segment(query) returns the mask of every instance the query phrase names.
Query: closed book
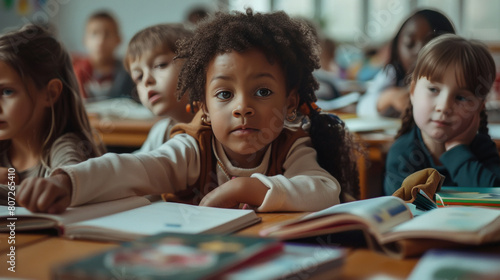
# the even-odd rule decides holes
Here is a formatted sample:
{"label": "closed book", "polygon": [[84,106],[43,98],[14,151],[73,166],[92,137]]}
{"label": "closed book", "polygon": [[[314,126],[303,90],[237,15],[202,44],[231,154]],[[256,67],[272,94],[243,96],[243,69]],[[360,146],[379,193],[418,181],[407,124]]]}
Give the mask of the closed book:
{"label": "closed book", "polygon": [[257,259],[269,256],[281,252],[283,244],[275,239],[229,235],[205,234],[185,234],[163,233],[132,242],[123,243],[120,247],[92,256],[65,264],[53,270],[53,279],[67,280],[102,279],[174,279],[178,280],[189,279],[220,279],[224,273],[247,262],[253,262]]}

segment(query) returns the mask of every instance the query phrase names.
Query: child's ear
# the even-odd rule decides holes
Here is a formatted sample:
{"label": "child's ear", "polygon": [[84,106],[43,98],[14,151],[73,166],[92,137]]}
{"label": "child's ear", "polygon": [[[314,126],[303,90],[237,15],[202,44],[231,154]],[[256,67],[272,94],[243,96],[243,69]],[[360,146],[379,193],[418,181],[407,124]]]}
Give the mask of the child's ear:
{"label": "child's ear", "polygon": [[53,105],[58,99],[59,98],[61,93],[62,93],[63,85],[61,80],[59,79],[51,79],[47,85],[45,95],[43,99],[44,103],[45,106],[49,107]]}
{"label": "child's ear", "polygon": [[298,93],[296,89],[293,89],[289,94],[287,98],[287,113],[291,114],[293,110],[297,109],[299,102],[299,97]]}
{"label": "child's ear", "polygon": [[207,108],[205,103],[201,102],[197,102],[197,106],[202,110],[204,115],[206,116],[205,118],[206,122],[210,122],[211,120],[210,121],[210,116]]}

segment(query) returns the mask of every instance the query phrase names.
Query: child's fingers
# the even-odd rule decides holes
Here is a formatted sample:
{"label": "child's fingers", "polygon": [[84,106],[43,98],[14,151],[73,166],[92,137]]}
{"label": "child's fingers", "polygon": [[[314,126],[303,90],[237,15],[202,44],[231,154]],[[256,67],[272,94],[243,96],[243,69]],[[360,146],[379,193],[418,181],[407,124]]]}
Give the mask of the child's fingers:
{"label": "child's fingers", "polygon": [[53,207],[56,203],[58,201],[63,197],[64,197],[64,194],[60,191],[61,189],[49,184],[50,185],[44,186],[46,188],[41,192],[40,193],[39,197],[36,201],[36,206],[35,206],[38,212],[48,212],[49,209]]}
{"label": "child's fingers", "polygon": [[33,186],[32,182],[34,178],[28,178],[23,181],[23,183],[17,188],[16,193],[16,199],[19,204],[20,205],[24,207],[29,209],[29,205],[31,197],[32,187]]}
{"label": "child's fingers", "polygon": [[27,178],[22,184],[18,196],[18,200],[20,204],[29,210],[33,212],[47,212],[49,208],[58,200],[62,197],[66,196],[64,190],[60,188],[49,180],[42,178]]}
{"label": "child's fingers", "polygon": [[[41,178],[33,178],[25,184],[27,184],[27,186],[28,192],[26,193],[25,206],[29,210],[33,212],[41,212],[41,211],[38,206],[38,202],[40,198],[43,194],[44,189],[42,180],[39,179]],[[24,181],[23,184],[24,186]]]}
{"label": "child's fingers", "polygon": [[58,214],[64,212],[69,205],[70,203],[70,198],[68,195],[64,195],[62,196],[48,207],[46,212],[50,214]]}

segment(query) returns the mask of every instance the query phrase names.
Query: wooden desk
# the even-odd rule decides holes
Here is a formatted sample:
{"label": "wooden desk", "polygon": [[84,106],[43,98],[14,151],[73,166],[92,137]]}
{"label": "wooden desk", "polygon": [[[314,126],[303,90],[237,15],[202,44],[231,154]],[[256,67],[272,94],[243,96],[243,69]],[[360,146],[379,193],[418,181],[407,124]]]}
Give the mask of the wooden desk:
{"label": "wooden desk", "polygon": [[89,115],[89,119],[92,127],[95,129],[105,145],[107,146],[130,147],[140,147],[146,139],[151,128],[160,118],[147,119],[141,120],[135,120],[115,118],[100,118],[94,115]]}
{"label": "wooden desk", "polygon": [[[96,254],[109,249],[115,248],[119,245],[115,243],[96,242],[76,240],[69,240],[58,237],[50,236],[43,236],[17,233],[16,237],[16,241],[22,239],[30,242],[23,245],[16,244],[16,272],[14,273],[7,271],[7,252],[4,247],[0,256],[0,276],[17,277],[22,277],[32,279],[50,279],[51,268],[70,261]],[[418,258],[403,260],[393,259],[387,256],[364,249],[349,249],[346,261],[340,272],[341,279],[368,279],[376,275],[392,277],[392,279],[405,279],[409,274],[417,262]],[[261,223],[252,226],[237,233],[243,235],[256,235],[261,228],[272,223],[279,222],[290,219],[295,219],[305,214],[303,213],[263,213],[258,215],[263,219]],[[0,234],[0,244],[4,244],[7,234]]]}
{"label": "wooden desk", "polygon": [[[356,133],[355,136],[360,143],[364,148],[367,156],[359,156],[357,164],[358,166],[360,186],[360,198],[363,199],[375,197],[382,195],[384,195],[383,186],[383,179],[385,168],[386,156],[394,140],[394,136],[379,132],[371,132],[367,133]],[[500,139],[493,139],[499,152],[500,152]]]}

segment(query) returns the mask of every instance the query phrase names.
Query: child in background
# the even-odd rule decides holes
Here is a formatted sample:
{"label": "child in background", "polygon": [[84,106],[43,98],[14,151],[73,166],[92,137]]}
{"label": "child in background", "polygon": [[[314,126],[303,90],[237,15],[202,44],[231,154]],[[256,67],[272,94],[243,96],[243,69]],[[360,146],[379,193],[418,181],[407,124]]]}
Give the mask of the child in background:
{"label": "child in background", "polygon": [[[179,76],[180,95],[189,93],[191,103],[198,102],[200,109],[190,124],[180,124],[172,129],[173,137],[159,148],[148,153],[128,154],[108,154],[68,168],[59,169],[58,174],[48,179],[34,180],[22,184],[18,189],[17,200],[32,211],[56,213],[63,211],[67,206],[115,199],[136,195],[165,193],[166,198],[176,198],[185,202],[207,206],[233,208],[245,203],[261,211],[314,211],[331,206],[358,194],[358,178],[351,140],[341,121],[334,116],[320,113],[314,104],[315,98],[314,91],[318,86],[311,72],[319,67],[317,42],[308,26],[301,21],[292,19],[283,12],[268,14],[254,14],[250,9],[245,13],[217,14],[215,18],[199,25],[193,38],[180,42],[178,59],[186,59]],[[308,118],[309,134],[296,125],[292,130],[287,124],[298,120],[298,110]]]}
{"label": "child in background", "polygon": [[495,66],[492,56],[484,45],[475,41],[469,41],[455,35],[449,34],[437,37],[427,44],[420,52],[415,69],[411,75],[410,96],[411,101],[403,117],[403,123],[395,142],[389,151],[386,164],[386,173],[384,185],[385,193],[389,195],[399,188],[405,177],[419,170],[431,167],[437,169],[445,178],[444,185],[449,186],[474,187],[493,187],[500,186],[500,158],[495,144],[488,135],[487,118],[485,111],[485,100],[495,78]]}
{"label": "child in background", "polygon": [[154,26],[148,27],[136,33],[129,43],[124,62],[125,67],[127,71],[136,85],[136,92],[142,104],[157,116],[161,116],[165,118],[157,122],[152,128],[146,140],[139,151],[142,152],[154,150],[163,144],[170,136],[170,130],[176,123],[183,122],[191,122],[193,115],[185,109],[189,101],[187,96],[177,100],[177,84],[179,71],[182,65],[182,61],[174,59],[177,49],[176,43],[179,39],[192,37],[192,33],[180,24],[160,24]]}
{"label": "child in background", "polygon": [[[91,130],[78,90],[78,86],[71,63],[71,59],[60,43],[53,38],[45,29],[32,25],[28,25],[17,31],[0,35],[0,170],[3,175],[0,178],[0,184],[7,184],[7,171],[10,167],[15,169],[18,182],[24,181],[27,177],[42,177],[49,176],[56,167],[82,162],[89,158],[101,155],[101,146],[96,145]],[[4,192],[6,186],[2,186]]]}
{"label": "child in background", "polygon": [[455,33],[453,25],[444,15],[436,11],[425,9],[416,12],[405,21],[391,43],[390,62],[375,77],[372,83],[367,90],[362,96],[357,106],[357,115],[365,117],[371,117],[382,116],[399,118],[404,111],[409,98],[407,85],[405,81],[406,75],[412,68],[416,60],[419,50],[431,39],[436,36],[447,33]]}
{"label": "child in background", "polygon": [[114,53],[121,42],[118,23],[112,15],[106,12],[99,12],[90,16],[86,25],[84,39],[84,44],[88,52],[88,57],[84,57],[74,56],[73,66],[80,86],[80,90],[84,98],[88,101],[95,101],[119,97],[130,97],[133,86],[133,83],[129,76],[124,69],[121,61],[115,58]]}

